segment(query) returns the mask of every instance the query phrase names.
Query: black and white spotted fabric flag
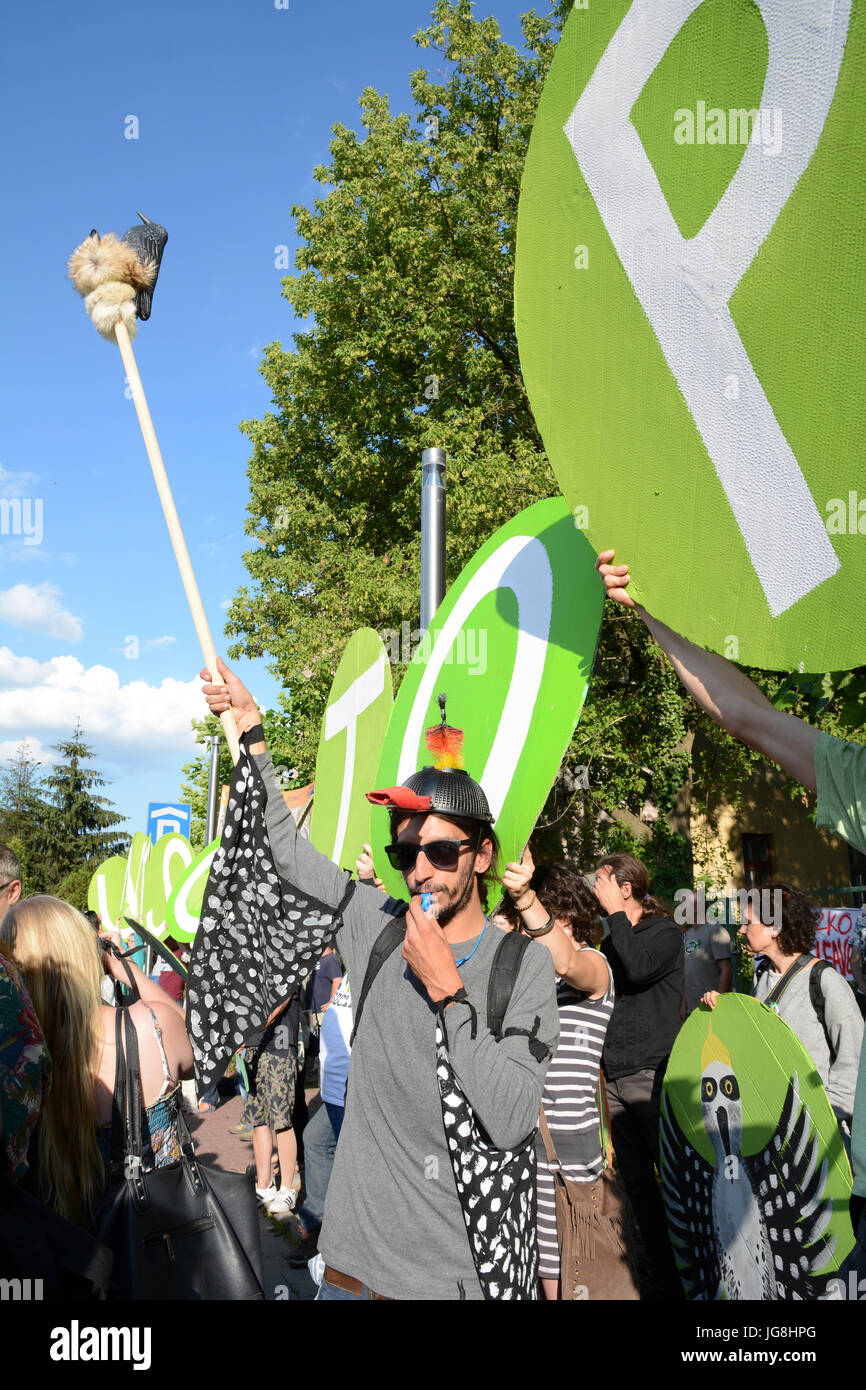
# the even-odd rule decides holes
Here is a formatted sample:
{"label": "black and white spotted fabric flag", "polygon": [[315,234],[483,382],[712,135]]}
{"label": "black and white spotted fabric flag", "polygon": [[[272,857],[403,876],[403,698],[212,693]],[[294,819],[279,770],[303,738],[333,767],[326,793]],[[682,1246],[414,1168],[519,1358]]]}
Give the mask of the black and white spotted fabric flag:
{"label": "black and white spotted fabric flag", "polygon": [[305,979],[332,938],[344,902],[337,910],[303,894],[281,879],[272,861],[265,820],[267,792],[260,772],[246,748],[246,739],[241,742],[241,755],[234,769],[221,845],[213,861],[203,899],[202,915],[190,958],[186,1008],[187,1029],[193,1050],[197,1085],[201,1091],[218,1080],[237,1049],[264,1025],[271,1012]]}
{"label": "black and white spotted fabric flag", "polygon": [[453,1071],[448,1052],[443,1013],[436,1027],[437,1075],[449,1154],[475,1265],[485,1300],[534,1300],[538,1298],[538,1260],[536,1230],[536,1168],[534,1131],[518,1149],[503,1150],[493,1147],[483,1133]]}

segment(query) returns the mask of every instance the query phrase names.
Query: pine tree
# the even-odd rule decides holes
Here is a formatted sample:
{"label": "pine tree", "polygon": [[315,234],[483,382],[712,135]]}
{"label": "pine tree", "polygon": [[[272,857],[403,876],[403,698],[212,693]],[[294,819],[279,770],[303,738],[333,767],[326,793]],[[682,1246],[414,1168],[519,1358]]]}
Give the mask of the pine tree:
{"label": "pine tree", "polygon": [[71,738],[52,746],[61,759],[43,779],[44,802],[40,830],[45,846],[52,883],[55,887],[74,870],[91,861],[95,865],[111,855],[126,853],[130,837],[114,828],[124,821],[108,799],[96,794],[95,789],[105,785],[105,780],[96,770],[84,765],[93,757],[93,750],[85,744],[79,720]]}
{"label": "pine tree", "polygon": [[51,871],[46,861],[47,839],[42,829],[48,813],[42,794],[41,764],[32,757],[27,741],[22,740],[0,777],[0,841],[15,853],[22,865],[22,891],[26,895],[47,891],[47,879]]}

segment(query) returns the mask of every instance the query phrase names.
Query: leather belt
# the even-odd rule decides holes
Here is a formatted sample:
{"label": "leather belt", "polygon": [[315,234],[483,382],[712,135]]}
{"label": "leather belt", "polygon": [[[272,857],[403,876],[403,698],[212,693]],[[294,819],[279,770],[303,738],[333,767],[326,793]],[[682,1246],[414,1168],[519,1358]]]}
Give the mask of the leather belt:
{"label": "leather belt", "polygon": [[335,1270],[332,1267],[325,1265],[323,1277],[325,1281],[358,1297],[373,1300],[392,1301],[385,1296],[374,1292],[365,1286],[357,1279]]}

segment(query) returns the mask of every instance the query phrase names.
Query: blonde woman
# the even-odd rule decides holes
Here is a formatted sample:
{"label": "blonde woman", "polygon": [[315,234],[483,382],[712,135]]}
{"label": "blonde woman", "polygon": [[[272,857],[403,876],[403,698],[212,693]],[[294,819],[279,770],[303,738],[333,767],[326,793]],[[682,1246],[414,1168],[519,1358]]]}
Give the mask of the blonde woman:
{"label": "blonde woman", "polygon": [[[30,1152],[34,1191],[69,1221],[86,1224],[99,1198],[107,1174],[115,1068],[115,1009],[102,1002],[100,987],[106,970],[121,983],[129,982],[121,960],[103,949],[83,914],[57,898],[39,895],[13,903],[0,924],[0,938],[17,964],[42,1029],[53,1064],[52,1084]],[[193,1074],[193,1060],[181,1009],[134,964],[127,961],[142,999],[129,1009],[138,1040],[143,1106],[142,1135],[145,1148],[145,1167],[162,1166],[180,1157],[176,1116],[180,1101],[179,1080]]]}

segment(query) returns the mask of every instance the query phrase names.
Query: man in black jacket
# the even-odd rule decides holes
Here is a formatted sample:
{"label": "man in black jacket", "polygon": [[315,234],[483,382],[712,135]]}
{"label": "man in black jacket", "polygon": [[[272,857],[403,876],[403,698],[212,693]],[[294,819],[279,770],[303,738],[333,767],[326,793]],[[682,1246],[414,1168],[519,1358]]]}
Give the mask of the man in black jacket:
{"label": "man in black jacket", "polygon": [[649,895],[648,875],[644,865],[630,855],[615,854],[602,861],[597,870],[595,893],[607,918],[609,934],[600,945],[612,968],[616,1000],[605,1040],[602,1062],[610,1111],[612,1140],[619,1168],[639,1224],[656,1293],[661,1298],[682,1300],[683,1294],[667,1232],[667,1224],[655,1173],[658,1151],[660,1093],[668,1058],[679,1028],[684,973],[682,933],[658,901]]}

